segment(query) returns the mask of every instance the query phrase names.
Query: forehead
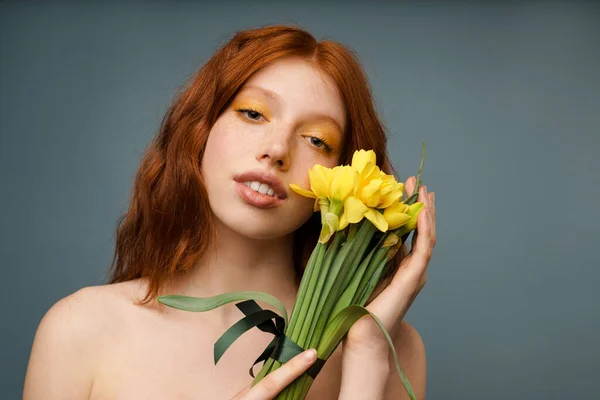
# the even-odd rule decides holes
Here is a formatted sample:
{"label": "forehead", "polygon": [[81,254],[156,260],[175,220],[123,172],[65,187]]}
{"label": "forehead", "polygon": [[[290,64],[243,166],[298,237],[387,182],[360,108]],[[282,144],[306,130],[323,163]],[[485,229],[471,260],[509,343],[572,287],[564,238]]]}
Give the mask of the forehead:
{"label": "forehead", "polygon": [[293,114],[299,118],[310,117],[317,115],[330,118],[339,125],[342,131],[345,130],[346,112],[344,103],[338,88],[332,78],[310,62],[299,58],[286,58],[274,62],[261,69],[251,76],[241,89],[240,93],[246,93],[264,97],[287,113]]}

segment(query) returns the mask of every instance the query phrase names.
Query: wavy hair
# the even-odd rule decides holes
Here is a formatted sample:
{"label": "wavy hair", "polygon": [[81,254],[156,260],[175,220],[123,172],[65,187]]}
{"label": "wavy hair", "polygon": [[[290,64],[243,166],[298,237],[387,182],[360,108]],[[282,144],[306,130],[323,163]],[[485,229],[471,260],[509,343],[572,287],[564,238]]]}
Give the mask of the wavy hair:
{"label": "wavy hair", "polygon": [[[274,61],[291,56],[300,57],[312,62],[335,81],[342,97],[347,113],[345,140],[340,157],[340,164],[349,164],[354,151],[358,149],[374,149],[380,169],[388,173],[394,173],[386,151],[387,140],[384,126],[377,115],[366,75],[357,57],[350,49],[335,41],[318,41],[309,33],[299,27],[275,25],[238,32],[211,57],[179,90],[163,118],[158,132],[145,151],[135,178],[128,209],[118,220],[116,232],[116,244],[110,270],[109,284],[143,277],[149,279],[146,295],[140,304],[145,304],[158,296],[165,283],[172,279],[176,273],[190,269],[211,244],[215,236],[214,225],[205,186],[201,173],[201,164],[208,137],[213,125],[251,75]],[[320,216],[316,213],[295,233],[293,257],[298,283],[301,277],[309,255],[317,240],[320,227]],[[403,253],[399,251],[394,261],[396,268]]]}

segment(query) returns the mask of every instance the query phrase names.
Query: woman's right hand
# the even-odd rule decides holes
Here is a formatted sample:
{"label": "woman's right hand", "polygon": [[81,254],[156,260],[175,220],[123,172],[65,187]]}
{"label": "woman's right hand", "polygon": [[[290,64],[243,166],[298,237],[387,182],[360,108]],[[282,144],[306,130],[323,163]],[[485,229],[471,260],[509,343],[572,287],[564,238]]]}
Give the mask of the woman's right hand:
{"label": "woman's right hand", "polygon": [[299,354],[266,376],[254,386],[250,386],[244,389],[235,396],[232,400],[270,400],[274,398],[286,387],[297,378],[307,371],[310,366],[316,361],[317,355],[316,350],[310,349]]}

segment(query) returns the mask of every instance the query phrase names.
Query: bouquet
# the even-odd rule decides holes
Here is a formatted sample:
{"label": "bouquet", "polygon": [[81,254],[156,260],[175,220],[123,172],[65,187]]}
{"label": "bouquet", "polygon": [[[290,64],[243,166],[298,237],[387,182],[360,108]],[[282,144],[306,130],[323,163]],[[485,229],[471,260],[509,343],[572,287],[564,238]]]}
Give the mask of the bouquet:
{"label": "bouquet", "polygon": [[[377,322],[389,344],[395,361],[396,369],[411,399],[416,399],[411,386],[400,366],[391,338],[378,318],[363,307],[390,266],[391,260],[417,225],[417,217],[424,204],[416,202],[425,152],[424,144],[414,194],[403,200],[404,184],[379,169],[374,152],[361,150],[355,152],[351,164],[329,168],[317,164],[309,171],[310,191],[291,183],[290,188],[301,195],[315,199],[314,210],[320,212],[322,225],[319,239],[306,265],[289,321],[284,305],[275,297],[263,292],[232,292],[208,298],[199,298],[175,295],[158,297],[158,301],[168,306],[186,311],[203,312],[239,300],[236,305],[246,316],[231,327],[216,341],[214,348],[215,365],[227,349],[241,334],[254,327],[275,335],[271,342],[250,368],[249,372],[256,383],[296,355],[309,348],[317,349],[318,359],[309,370],[289,385],[275,398],[290,400],[304,399],[313,381],[326,361],[335,350],[353,324],[362,316],[369,315]],[[254,300],[271,303],[281,314],[262,309]],[[253,366],[264,360],[261,372],[254,378]]]}

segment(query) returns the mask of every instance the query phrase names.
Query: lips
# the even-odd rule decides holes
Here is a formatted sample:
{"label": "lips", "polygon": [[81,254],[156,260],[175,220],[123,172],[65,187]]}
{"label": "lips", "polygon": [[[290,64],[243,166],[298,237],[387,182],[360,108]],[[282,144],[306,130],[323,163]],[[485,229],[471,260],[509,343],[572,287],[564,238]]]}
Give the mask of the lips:
{"label": "lips", "polygon": [[[284,203],[285,200],[288,196],[287,191],[282,181],[276,176],[263,170],[252,170],[234,176],[235,188],[239,196],[249,204],[258,208],[267,209],[277,207]],[[254,190],[246,185],[245,182],[259,182],[268,185],[273,192],[274,195],[264,194]]]}
{"label": "lips", "polygon": [[234,181],[240,183],[256,181],[267,184],[274,192],[274,197],[283,200],[288,197],[287,191],[282,181],[275,175],[263,170],[254,170],[252,171],[248,171],[234,176]]}

